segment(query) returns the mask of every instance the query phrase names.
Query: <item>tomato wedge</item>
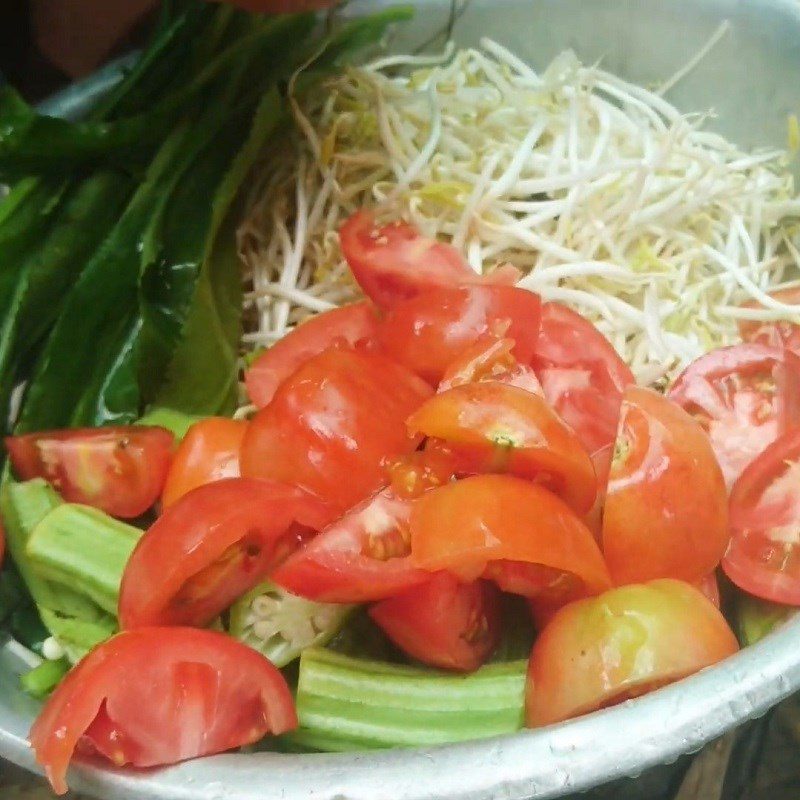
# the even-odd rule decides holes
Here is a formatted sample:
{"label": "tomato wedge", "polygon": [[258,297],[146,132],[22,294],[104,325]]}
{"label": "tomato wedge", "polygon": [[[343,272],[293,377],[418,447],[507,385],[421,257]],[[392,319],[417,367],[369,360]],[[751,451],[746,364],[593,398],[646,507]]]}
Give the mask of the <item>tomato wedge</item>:
{"label": "tomato wedge", "polygon": [[800,358],[789,350],[758,344],[743,344],[717,349],[697,359],[679,376],[669,393],[670,397],[696,418],[707,431],[729,488],[747,465],[783,432],[800,423]]}
{"label": "tomato wedge", "polygon": [[409,520],[413,501],[398,496],[390,489],[385,489],[357,506],[341,519],[329,526],[277,568],[270,577],[275,582],[294,594],[321,602],[356,603],[382,600],[426,581],[431,575],[415,567],[410,556]]}
{"label": "tomato wedge", "polygon": [[377,603],[370,608],[369,615],[398,647],[409,656],[433,667],[462,671],[473,671],[482,665],[495,649],[499,641],[501,630],[501,616],[500,593],[490,582],[480,580],[464,583],[448,573],[442,572],[435,575],[426,582],[410,590]]}
{"label": "tomato wedge", "polygon": [[281,673],[270,662],[254,650],[221,633],[185,628],[145,628],[118,634],[97,647],[73,669],[51,695],[30,731],[30,740],[37,761],[43,768],[56,794],[67,792],[66,770],[77,748],[100,754],[118,766],[129,764],[139,767],[164,765],[223,751],[258,741],[268,733],[277,734],[296,728],[297,722],[292,696]]}
{"label": "tomato wedge", "polygon": [[171,463],[161,497],[163,509],[169,506],[186,493],[199,486],[222,479],[239,476],[239,453],[248,422],[220,417],[210,417],[192,424],[178,446]]}
{"label": "tomato wedge", "polygon": [[418,295],[434,287],[483,282],[515,283],[521,275],[512,267],[505,267],[484,278],[475,273],[456,248],[423,236],[413,226],[401,221],[378,227],[372,213],[362,210],[350,217],[340,228],[340,242],[342,251],[357,282],[365,293],[381,309],[389,309],[398,302]]}
{"label": "tomato wedge", "polygon": [[414,502],[410,522],[412,559],[416,565],[427,570],[446,569],[467,580],[479,577],[490,562],[501,560],[547,567],[576,576],[591,594],[610,587],[610,579],[600,551],[590,532],[571,509],[561,500],[542,487],[513,476],[481,475],[464,479],[427,492]]}
{"label": "tomato wedge", "polygon": [[449,452],[444,448],[440,449],[428,447],[424,450],[414,452],[394,462],[387,467],[390,488],[395,495],[404,498],[416,498],[428,490],[445,484],[454,478],[455,465]]}
{"label": "tomato wedge", "polygon": [[312,358],[282,384],[271,403],[255,416],[244,439],[241,454],[241,471],[246,477],[271,479],[299,485],[344,510],[359,502],[385,484],[384,465],[415,450],[420,439],[408,434],[404,420],[433,392],[425,383],[400,365],[379,354],[354,349],[332,348]]}
{"label": "tomato wedge", "polygon": [[478,382],[454,387],[427,400],[407,421],[409,430],[445,443],[454,459],[457,472],[464,474],[488,473],[508,473],[540,482],[560,496],[579,513],[586,513],[592,506],[596,496],[596,478],[591,460],[573,432],[550,408],[543,397],[507,384],[492,382]]}
{"label": "tomato wedge", "polygon": [[173,434],[164,428],[153,426],[119,426],[115,427],[57,430],[7,437],[5,442],[16,476],[25,481],[39,476],[51,483],[66,501],[87,504],[120,518],[135,518],[150,508],[159,497],[167,475],[174,441]]}
{"label": "tomato wedge", "polygon": [[723,570],[736,585],[750,593],[767,600],[792,605],[800,605],[800,428],[795,428],[776,440],[744,470],[734,486],[730,498],[731,543],[722,562]]}
{"label": "tomato wedge", "polygon": [[546,398],[556,411],[576,432],[587,452],[592,453],[614,441],[623,388],[635,382],[632,373],[605,337],[587,320],[577,313],[558,303],[549,302],[542,305],[541,328],[532,362]]}
{"label": "tomato wedge", "polygon": [[508,337],[514,341],[514,356],[520,363],[528,363],[533,353],[539,332],[540,300],[537,294],[511,286],[486,286],[436,288],[394,306],[380,325],[378,340],[387,353],[433,385],[439,383],[449,366],[480,338],[488,335]]}
{"label": "tomato wedge", "polygon": [[631,386],[626,389],[607,489],[602,526],[603,552],[615,583],[622,584],[658,578],[676,578],[696,582],[714,570],[725,552],[729,539],[727,499],[724,480],[708,439],[699,424],[671,400],[649,389]]}
{"label": "tomato wedge", "polygon": [[[740,335],[745,342],[761,344],[776,347],[785,347],[800,355],[800,325],[786,320],[778,320],[767,322],[740,320],[738,324]],[[771,293],[771,297],[789,305],[800,305],[800,286]],[[754,301],[743,304],[745,308],[762,308],[761,304]]]}
{"label": "tomato wedge", "polygon": [[140,539],[125,568],[120,589],[119,616],[121,628],[126,629],[157,625],[206,625],[235,600],[267,575],[272,568],[297,547],[305,530],[320,530],[333,519],[331,508],[302,489],[280,483],[239,478],[229,478],[202,486],[190,492],[168,508]]}
{"label": "tomato wedge", "polygon": [[531,727],[549,725],[636,697],[692,674],[733,654],[738,650],[737,640],[719,610],[695,588],[681,581],[659,580],[644,584],[635,584],[611,590],[599,596],[571,603],[557,612],[534,643],[529,664],[526,704],[527,724]]}
{"label": "tomato wedge", "polygon": [[710,601],[718,608],[722,607],[719,588],[716,573],[712,572],[693,585]]}
{"label": "tomato wedge", "polygon": [[443,392],[460,385],[482,381],[492,381],[507,384],[537,394],[543,395],[543,389],[532,367],[518,362],[512,354],[515,342],[511,339],[488,336],[482,338],[472,346],[466,348],[447,368],[436,391]]}
{"label": "tomato wedge", "polygon": [[318,314],[302,323],[256,358],[245,373],[245,384],[250,401],[258,408],[262,408],[270,402],[280,384],[310,358],[322,352],[338,341],[353,345],[359,342],[373,340],[377,332],[378,316],[375,307],[367,300]]}

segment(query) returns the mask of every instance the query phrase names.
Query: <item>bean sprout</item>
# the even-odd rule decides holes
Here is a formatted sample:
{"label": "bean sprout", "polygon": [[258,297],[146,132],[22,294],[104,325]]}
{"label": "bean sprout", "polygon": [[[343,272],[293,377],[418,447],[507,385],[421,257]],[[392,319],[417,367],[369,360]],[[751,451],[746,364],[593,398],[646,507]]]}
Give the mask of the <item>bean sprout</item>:
{"label": "bean sprout", "polygon": [[[239,234],[239,250],[246,266],[247,329],[244,350],[266,346],[307,316],[359,297],[339,248],[337,229],[349,215],[364,207],[373,208],[381,220],[402,218],[417,225],[424,234],[455,243],[478,273],[487,273],[508,262],[525,273],[520,285],[579,310],[607,336],[643,383],[664,382],[706,350],[737,340],[737,319],[800,319],[800,309],[768,297],[773,288],[800,284],[798,241],[800,206],[787,166],[789,155],[780,149],[747,153],[704,127],[711,114],[683,114],[665,99],[662,92],[684,76],[724,33],[721,29],[695,59],[655,92],[636,86],[594,65],[582,65],[571,51],[560,55],[540,74],[496,42],[485,40],[478,49],[446,50],[439,58],[393,56],[347,70],[329,81],[324,91],[294,103],[298,125],[277,148],[273,143],[254,186]],[[764,307],[741,309],[751,299]]]}

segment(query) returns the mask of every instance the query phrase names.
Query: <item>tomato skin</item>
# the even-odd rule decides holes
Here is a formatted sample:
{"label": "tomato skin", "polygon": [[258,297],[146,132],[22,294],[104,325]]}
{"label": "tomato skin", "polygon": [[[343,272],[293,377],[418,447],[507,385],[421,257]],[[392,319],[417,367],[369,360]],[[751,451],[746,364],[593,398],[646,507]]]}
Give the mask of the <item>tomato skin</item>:
{"label": "tomato skin", "polygon": [[436,288],[394,306],[382,322],[378,336],[380,344],[388,354],[433,385],[437,385],[453,361],[461,356],[464,350],[486,335],[501,335],[514,340],[514,356],[521,364],[529,361],[535,347],[539,328],[540,300],[537,294],[511,286],[482,285],[453,288]]}
{"label": "tomato skin", "polygon": [[[784,320],[777,320],[770,322],[762,322],[746,320],[739,320],[738,326],[741,337],[745,342],[762,344],[774,347],[785,347],[800,355],[800,325]],[[800,286],[770,293],[771,297],[777,300],[790,305],[800,305]],[[744,304],[744,308],[762,308],[759,303],[752,301]]]}
{"label": "tomato skin", "polygon": [[737,640],[719,610],[693,586],[677,580],[658,580],[643,584],[634,584],[611,590],[599,596],[571,603],[557,612],[534,643],[529,664],[526,704],[526,718],[529,728],[549,725],[635,697],[692,674],[737,652]]}
{"label": "tomato skin", "polygon": [[730,500],[731,543],[722,562],[723,570],[735,584],[749,593],[770,601],[791,605],[800,605],[800,543],[796,534],[800,517],[800,486],[798,479],[800,456],[800,427],[783,434],[746,467],[732,489]]}
{"label": "tomato skin", "polygon": [[542,385],[545,397],[555,410],[576,432],[587,452],[592,453],[613,442],[624,388],[635,382],[630,370],[603,335],[587,319],[559,303],[549,302],[543,305],[539,338],[531,362]]}
{"label": "tomato skin", "polygon": [[469,346],[447,367],[436,391],[440,393],[461,385],[482,381],[492,381],[507,384],[543,396],[543,389],[532,367],[518,362],[512,354],[515,344],[512,339],[487,336],[480,339],[473,345]]}
{"label": "tomato skin", "polygon": [[701,357],[687,367],[676,380],[668,395],[697,419],[708,433],[729,489],[747,465],[783,432],[800,423],[800,358],[789,350],[758,344],[742,344],[717,349]]}
{"label": "tomato skin", "polygon": [[602,528],[603,552],[615,583],[622,584],[660,578],[675,578],[695,582],[714,570],[725,552],[729,539],[727,499],[724,480],[708,439],[698,423],[669,399],[649,389],[632,386],[626,389],[618,435],[607,488]]}
{"label": "tomato skin", "polygon": [[433,667],[469,672],[481,666],[496,648],[501,634],[501,616],[500,593],[490,582],[477,580],[466,584],[446,572],[436,574],[423,584],[371,606],[369,615],[398,647],[409,656]]}
{"label": "tomato skin", "polygon": [[162,508],[166,508],[194,488],[224,478],[239,477],[239,453],[247,426],[247,421],[216,417],[210,417],[192,424],[175,451],[161,496]]}
{"label": "tomato skin", "polygon": [[358,350],[334,348],[312,358],[282,384],[271,403],[254,417],[244,439],[241,452],[241,472],[246,477],[277,480],[298,485],[344,510],[361,501],[385,483],[384,467],[392,461],[415,450],[420,439],[406,431],[405,420],[433,391],[426,384],[403,367],[380,354]]}
{"label": "tomato skin", "polygon": [[492,472],[512,474],[542,483],[561,497],[579,513],[585,513],[591,508],[596,496],[596,479],[592,462],[575,435],[550,408],[543,397],[510,385],[494,382],[480,382],[461,385],[437,394],[425,402],[407,421],[408,429],[445,443],[453,455],[457,472],[468,474]]}
{"label": "tomato skin", "polygon": [[412,559],[420,568],[430,570],[446,569],[467,580],[479,577],[490,562],[501,560],[518,562],[547,567],[575,575],[590,593],[601,592],[611,585],[607,569],[597,545],[588,529],[565,503],[542,487],[513,476],[482,475],[464,479],[427,492],[414,502],[410,522]]}
{"label": "tomato skin", "polygon": [[425,582],[430,577],[429,573],[415,567],[410,557],[409,526],[412,504],[410,499],[398,496],[390,489],[385,489],[355,507],[291,556],[272,573],[271,580],[294,594],[321,602],[344,603],[358,603],[382,600]]}
{"label": "tomato skin", "polygon": [[319,531],[335,517],[331,507],[299,488],[275,482],[238,478],[229,478],[202,486],[190,492],[168,508],[140,539],[125,568],[120,589],[119,620],[123,630],[158,625],[206,625],[235,600],[264,578],[278,562],[297,547],[297,525]]}
{"label": "tomato skin", "polygon": [[476,274],[457,249],[450,245],[423,236],[412,225],[399,221],[383,226],[377,226],[373,213],[363,210],[352,215],[342,226],[339,233],[342,251],[357,282],[367,296],[382,310],[388,310],[399,302],[440,286],[453,286],[471,283],[497,283],[514,284],[521,274],[513,268],[505,267],[486,277]]}
{"label": "tomato skin", "polygon": [[4,441],[14,470],[21,481],[41,477],[52,484],[66,501],[91,505],[115,517],[134,518],[148,510],[159,497],[168,471],[174,440],[172,432],[157,426],[118,426],[114,427],[54,430],[8,437]]}
{"label": "tomato skin", "polygon": [[263,408],[271,401],[279,385],[310,358],[322,352],[339,340],[354,346],[357,342],[373,340],[377,332],[378,316],[376,309],[369,301],[362,301],[324,312],[306,320],[256,358],[245,373],[245,384],[250,401],[258,408]]}
{"label": "tomato skin", "polygon": [[281,673],[262,655],[222,633],[185,628],[147,628],[124,632],[99,645],[68,674],[47,701],[32,728],[29,737],[38,763],[43,767],[56,794],[67,792],[66,770],[77,746],[84,743],[119,766],[130,764],[140,767],[163,765],[220,752],[257,741],[268,733],[278,734],[296,728],[297,722],[292,696]]}

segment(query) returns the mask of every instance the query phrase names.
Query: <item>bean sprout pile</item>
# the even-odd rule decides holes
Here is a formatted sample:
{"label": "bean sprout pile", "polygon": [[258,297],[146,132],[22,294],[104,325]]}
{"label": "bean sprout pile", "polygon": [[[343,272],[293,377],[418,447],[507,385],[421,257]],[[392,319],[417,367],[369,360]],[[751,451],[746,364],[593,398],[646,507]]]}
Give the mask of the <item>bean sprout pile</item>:
{"label": "bean sprout pile", "polygon": [[[656,384],[670,378],[702,352],[737,340],[737,319],[800,319],[800,308],[771,299],[766,292],[800,283],[798,241],[800,206],[788,169],[789,151],[744,152],[705,126],[709,115],[680,113],[663,95],[678,76],[652,91],[625,81],[596,65],[585,66],[570,51],[561,54],[540,74],[496,42],[483,39],[480,48],[455,51],[451,46],[439,56],[387,57],[344,72],[328,83],[325,92],[294,102],[295,124],[292,134],[273,148],[253,187],[238,243],[246,269],[248,318],[245,351],[267,347],[305,317],[359,297],[340,250],[337,229],[350,214],[367,206],[385,220],[402,218],[461,249],[476,272],[484,274],[507,262],[523,270],[522,286],[540,293],[544,299],[564,302],[594,322],[627,361],[641,384]],[[790,152],[799,138],[795,118],[790,120]]]}

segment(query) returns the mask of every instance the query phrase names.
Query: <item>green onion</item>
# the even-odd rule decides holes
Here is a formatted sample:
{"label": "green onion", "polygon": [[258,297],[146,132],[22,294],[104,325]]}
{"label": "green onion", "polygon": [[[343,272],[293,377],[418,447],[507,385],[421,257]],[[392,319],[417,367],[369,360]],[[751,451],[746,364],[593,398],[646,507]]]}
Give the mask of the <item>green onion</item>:
{"label": "green onion", "polygon": [[323,649],[308,649],[301,655],[297,697],[297,708],[301,728],[286,737],[288,743],[318,749],[341,751],[399,746],[428,746],[516,732],[523,725],[526,661],[487,665],[469,675],[458,675],[348,657]]}
{"label": "green onion", "polygon": [[34,529],[27,543],[26,553],[40,575],[53,583],[62,585],[90,598],[101,608],[111,614],[116,613],[120,582],[124,568],[141,534],[141,530],[111,517],[98,509],[76,504],[62,504],[49,513]]}

